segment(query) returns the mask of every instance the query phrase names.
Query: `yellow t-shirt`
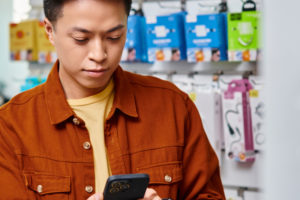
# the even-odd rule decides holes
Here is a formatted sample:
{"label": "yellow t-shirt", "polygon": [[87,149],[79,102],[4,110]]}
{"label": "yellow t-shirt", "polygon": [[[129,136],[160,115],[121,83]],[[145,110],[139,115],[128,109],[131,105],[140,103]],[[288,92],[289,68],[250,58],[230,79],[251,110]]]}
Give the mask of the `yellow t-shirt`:
{"label": "yellow t-shirt", "polygon": [[112,80],[111,80],[108,86],[104,90],[99,93],[95,95],[80,99],[71,99],[67,101],[78,117],[79,116],[84,121],[89,133],[90,138],[93,149],[94,162],[95,170],[95,192],[99,193],[103,192],[106,181],[110,173],[109,165],[107,157],[105,144],[104,139],[104,126],[105,120],[109,113],[112,107],[114,96],[114,84]]}

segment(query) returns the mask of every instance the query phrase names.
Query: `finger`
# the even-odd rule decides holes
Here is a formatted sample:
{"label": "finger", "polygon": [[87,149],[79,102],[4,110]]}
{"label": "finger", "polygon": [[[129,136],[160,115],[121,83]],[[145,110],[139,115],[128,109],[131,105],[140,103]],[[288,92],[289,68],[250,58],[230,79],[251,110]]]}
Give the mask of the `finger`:
{"label": "finger", "polygon": [[97,194],[97,193],[93,195],[86,200],[103,200],[103,195],[101,194]]}
{"label": "finger", "polygon": [[86,200],[96,200],[96,194],[95,194],[91,196]]}
{"label": "finger", "polygon": [[143,199],[139,199],[142,200],[161,200],[161,198],[160,198],[155,190],[151,188],[147,188],[147,189],[146,191]]}

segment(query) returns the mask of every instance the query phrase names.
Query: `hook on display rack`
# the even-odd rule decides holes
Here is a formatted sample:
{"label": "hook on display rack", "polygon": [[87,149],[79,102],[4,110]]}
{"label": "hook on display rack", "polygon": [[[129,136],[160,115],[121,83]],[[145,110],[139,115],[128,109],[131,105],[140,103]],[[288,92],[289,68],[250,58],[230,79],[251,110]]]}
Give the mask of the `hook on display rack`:
{"label": "hook on display rack", "polygon": [[[210,7],[214,8],[215,12],[217,10],[220,12],[227,12],[228,8],[227,7],[227,0],[221,0],[212,2],[211,0],[197,0],[200,7]],[[160,8],[167,9],[179,9],[182,11],[186,11],[186,8],[187,0],[180,0],[180,7],[176,6],[171,6],[162,4],[165,2],[169,2],[166,0],[136,0],[132,2],[134,2],[138,3],[139,8],[141,8],[143,3],[146,2],[156,2],[159,6]],[[243,0],[240,1],[244,2]]]}
{"label": "hook on display rack", "polygon": [[229,12],[228,11],[228,9],[227,0],[221,0],[221,3],[219,3],[218,8],[219,13]]}
{"label": "hook on display rack", "polygon": [[252,71],[245,71],[245,73],[244,71],[242,75],[243,79],[249,79],[249,76],[254,74],[254,72]]}
{"label": "hook on display rack", "polygon": [[256,3],[252,0],[245,0],[247,1],[243,1],[243,3],[242,10],[245,11],[256,11]]}
{"label": "hook on display rack", "polygon": [[[203,8],[212,8],[213,10],[214,11],[225,12],[227,11],[227,4],[226,0],[225,2],[223,2],[224,0],[221,1],[221,3],[216,2],[212,3],[211,2],[210,0],[202,0],[198,2],[198,6],[202,7]],[[226,11],[222,11],[225,10],[226,10]]]}
{"label": "hook on display rack", "polygon": [[168,2],[164,0],[134,0],[136,1],[132,1],[138,3],[138,7],[141,9],[142,8],[142,4],[145,2],[153,2],[158,4],[160,8],[165,9],[180,9],[182,11],[186,11],[186,1],[188,0],[180,0],[180,6],[176,6],[164,5],[163,2]]}
{"label": "hook on display rack", "polygon": [[185,5],[185,0],[181,0],[181,6],[180,7],[176,6],[169,6],[163,5],[162,0],[158,0],[157,2],[160,8],[165,9],[182,9],[180,10],[184,9],[185,10],[185,8],[183,8],[182,3],[183,5],[183,1]]}
{"label": "hook on display rack", "polygon": [[188,73],[188,77],[192,77],[191,78],[195,76],[193,75],[198,75],[200,73],[197,71],[190,71],[192,72]]}
{"label": "hook on display rack", "polygon": [[181,0],[181,11],[186,11],[186,0]]}
{"label": "hook on display rack", "polygon": [[138,0],[138,9],[142,9],[142,7],[144,0]]}
{"label": "hook on display rack", "polygon": [[212,78],[214,82],[218,82],[220,77],[220,76],[224,74],[224,71],[222,70],[218,70],[217,72],[213,73],[213,77]]}

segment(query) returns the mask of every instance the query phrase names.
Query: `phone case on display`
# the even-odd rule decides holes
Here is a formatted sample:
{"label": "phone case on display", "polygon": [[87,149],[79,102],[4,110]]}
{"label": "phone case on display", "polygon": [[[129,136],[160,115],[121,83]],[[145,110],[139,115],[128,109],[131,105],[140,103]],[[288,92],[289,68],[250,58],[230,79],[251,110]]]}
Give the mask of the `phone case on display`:
{"label": "phone case on display", "polygon": [[224,92],[223,97],[223,116],[224,118],[223,122],[225,138],[225,148],[226,154],[228,159],[233,159],[240,162],[252,162],[255,160],[255,156],[253,134],[252,127],[251,110],[249,100],[249,92],[252,88],[252,86],[248,80],[249,79],[242,79],[240,80],[234,80],[229,83],[227,91]]}

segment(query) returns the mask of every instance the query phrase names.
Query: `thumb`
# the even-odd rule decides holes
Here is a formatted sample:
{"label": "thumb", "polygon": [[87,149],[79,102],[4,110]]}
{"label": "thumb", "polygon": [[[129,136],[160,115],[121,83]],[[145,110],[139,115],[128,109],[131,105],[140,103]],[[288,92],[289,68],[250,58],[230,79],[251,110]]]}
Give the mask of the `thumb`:
{"label": "thumb", "polygon": [[104,195],[100,194],[97,193],[93,195],[88,198],[87,200],[103,200],[103,196]]}

